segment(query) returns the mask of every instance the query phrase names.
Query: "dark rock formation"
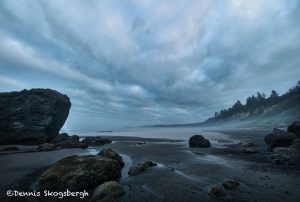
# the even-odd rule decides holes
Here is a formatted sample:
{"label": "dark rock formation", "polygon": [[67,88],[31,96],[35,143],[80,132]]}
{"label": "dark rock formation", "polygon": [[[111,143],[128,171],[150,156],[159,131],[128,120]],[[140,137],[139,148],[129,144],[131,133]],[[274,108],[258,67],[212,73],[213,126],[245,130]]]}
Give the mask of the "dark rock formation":
{"label": "dark rock formation", "polygon": [[192,147],[210,147],[210,141],[206,139],[201,135],[193,135],[189,140],[189,146]]}
{"label": "dark rock formation", "polygon": [[119,183],[115,181],[108,181],[110,182],[106,182],[99,186],[94,192],[91,200],[89,201],[94,202],[98,202],[113,201],[117,201],[118,199],[122,199],[120,198],[125,195],[125,190],[123,186]]}
{"label": "dark rock formation", "polygon": [[86,190],[93,188],[105,182],[116,180],[118,180],[121,175],[121,168],[118,162],[115,160],[97,155],[96,156],[90,155],[84,156],[70,156],[63,159],[57,162],[51,166],[41,175],[40,180],[38,186],[37,185],[38,190],[60,190],[60,191],[68,189],[73,191]]}
{"label": "dark rock formation", "polygon": [[61,148],[86,148],[89,146],[85,143],[81,142],[80,143],[79,136],[75,135],[70,136],[66,133],[62,133],[57,136],[51,141],[56,147]]}
{"label": "dark rock formation", "polygon": [[267,145],[268,145],[269,149],[269,150],[273,150],[273,148],[280,147],[287,147],[289,146],[294,142],[292,141],[298,137],[296,134],[288,132],[278,129],[275,128],[273,131],[273,133],[271,133],[265,136],[264,140]]}
{"label": "dark rock formation", "polygon": [[296,121],[292,123],[287,129],[288,132],[294,133],[298,135],[300,138],[300,121]]}
{"label": "dark rock formation", "polygon": [[225,189],[231,190],[234,189],[240,185],[241,184],[237,181],[233,180],[227,180],[229,181],[225,181],[222,185]]}
{"label": "dark rock formation", "polygon": [[38,150],[41,151],[52,151],[56,150],[56,146],[54,144],[48,143],[44,143],[40,145],[39,144]]}
{"label": "dark rock formation", "polygon": [[145,171],[149,168],[153,166],[157,166],[157,164],[150,161],[146,161],[142,162],[138,164],[135,166],[131,167],[128,173],[130,176],[134,176],[139,174],[144,171]]}
{"label": "dark rock formation", "polygon": [[95,136],[97,137],[86,137],[82,142],[87,144],[89,145],[96,146],[100,146],[102,145],[111,143],[112,141],[108,139],[106,139],[99,137]]}
{"label": "dark rock formation", "polygon": [[105,157],[110,158],[117,161],[122,169],[124,167],[124,163],[121,156],[110,148],[105,148],[107,149],[104,149],[97,154],[100,156],[101,156]]}
{"label": "dark rock formation", "polygon": [[239,144],[243,147],[251,147],[256,146],[253,142],[249,141],[241,141]]}
{"label": "dark rock formation", "polygon": [[59,131],[64,124],[68,116],[71,105],[70,100],[67,96],[60,93],[54,90],[48,89],[33,89],[29,90],[25,90],[18,92],[0,93],[0,144],[38,144],[46,142],[58,135]]}

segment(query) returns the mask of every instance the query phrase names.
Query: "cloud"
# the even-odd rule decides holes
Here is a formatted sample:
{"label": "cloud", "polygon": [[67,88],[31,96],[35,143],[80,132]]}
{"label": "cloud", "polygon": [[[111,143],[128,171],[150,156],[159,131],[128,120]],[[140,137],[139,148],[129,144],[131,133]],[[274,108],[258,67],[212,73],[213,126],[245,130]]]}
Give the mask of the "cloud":
{"label": "cloud", "polygon": [[141,125],[167,123],[180,123],[201,121],[223,108],[229,106],[238,99],[244,101],[248,95],[261,91],[267,93],[274,89],[282,93],[299,80],[300,46],[297,42],[300,37],[299,14],[299,1],[254,1],[238,0],[216,2],[212,1],[192,1],[186,2],[177,0],[149,1],[128,0],[124,1],[40,1],[26,0],[11,1],[7,0],[0,3],[0,41],[0,91],[20,90],[24,88],[45,87],[56,89],[70,96],[72,103],[72,110],[65,127],[80,129],[95,129],[119,127],[129,125]]}

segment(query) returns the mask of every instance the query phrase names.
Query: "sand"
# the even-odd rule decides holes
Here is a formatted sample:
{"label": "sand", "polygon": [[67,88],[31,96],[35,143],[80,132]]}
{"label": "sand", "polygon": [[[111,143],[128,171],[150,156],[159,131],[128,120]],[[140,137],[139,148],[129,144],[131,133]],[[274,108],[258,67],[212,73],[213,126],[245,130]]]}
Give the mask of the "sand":
{"label": "sand", "polygon": [[[40,173],[48,166],[62,158],[69,155],[79,155],[94,154],[98,153],[101,149],[109,147],[115,150],[122,156],[125,166],[122,171],[122,177],[119,181],[126,187],[127,193],[121,201],[236,201],[300,201],[300,195],[299,191],[300,181],[300,173],[299,166],[271,165],[270,152],[266,151],[266,146],[263,141],[263,137],[266,131],[218,131],[224,134],[228,135],[228,140],[221,139],[220,141],[212,142],[212,148],[205,148],[189,149],[187,141],[182,141],[148,138],[148,139],[128,137],[114,137],[112,144],[84,149],[65,149],[57,151],[47,152],[32,152],[4,154],[0,155],[0,179],[1,197],[3,197],[7,189],[17,188],[28,189],[37,178]],[[225,194],[220,197],[213,197],[208,194],[209,187],[214,184],[222,184],[224,181],[232,179],[236,180],[240,182],[240,186],[233,190],[224,190]],[[159,164],[138,175],[130,177],[127,175],[129,168],[133,165],[146,160],[150,160]],[[251,154],[245,154],[241,152],[243,148],[238,143],[249,139],[257,145],[253,147],[259,153]],[[147,144],[137,145],[136,142],[144,142]],[[40,201],[36,198],[28,201]],[[50,201],[57,201],[53,197]]]}

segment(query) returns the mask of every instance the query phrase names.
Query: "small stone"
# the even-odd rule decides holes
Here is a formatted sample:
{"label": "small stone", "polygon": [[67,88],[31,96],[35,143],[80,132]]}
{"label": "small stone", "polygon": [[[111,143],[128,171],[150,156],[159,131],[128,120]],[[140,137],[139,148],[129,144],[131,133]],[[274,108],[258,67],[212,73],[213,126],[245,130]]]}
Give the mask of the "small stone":
{"label": "small stone", "polygon": [[224,195],[224,194],[223,190],[221,186],[217,184],[215,184],[211,186],[209,190],[209,194],[213,196],[220,196]]}
{"label": "small stone", "polygon": [[229,181],[225,181],[222,185],[225,189],[231,190],[234,189],[240,185],[241,184],[237,181],[233,180],[227,180]]}
{"label": "small stone", "polygon": [[244,152],[242,153],[249,154],[258,153],[258,151],[253,149],[248,148],[241,151]]}

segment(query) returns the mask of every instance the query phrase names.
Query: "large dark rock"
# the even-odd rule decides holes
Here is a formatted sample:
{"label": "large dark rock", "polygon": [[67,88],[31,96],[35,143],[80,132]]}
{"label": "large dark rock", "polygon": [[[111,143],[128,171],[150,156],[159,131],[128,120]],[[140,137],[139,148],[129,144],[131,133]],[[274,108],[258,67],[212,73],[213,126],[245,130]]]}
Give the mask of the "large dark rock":
{"label": "large dark rock", "polygon": [[189,140],[189,146],[192,147],[210,147],[211,145],[210,146],[210,141],[206,139],[201,135],[193,135]]}
{"label": "large dark rock", "polygon": [[288,132],[278,129],[275,128],[273,131],[273,133],[271,133],[265,136],[264,139],[265,142],[268,146],[270,151],[277,147],[287,147],[291,145],[292,145],[293,141],[297,138],[297,135],[293,133]]}
{"label": "large dark rock", "polygon": [[300,121],[296,121],[292,123],[287,129],[288,132],[294,133],[298,135],[300,138]]}
{"label": "large dark rock", "polygon": [[124,167],[124,163],[121,156],[110,148],[106,148],[102,150],[97,154],[100,156],[101,156],[113,159],[117,161],[120,165],[122,167]]}
{"label": "large dark rock", "polygon": [[118,180],[121,175],[121,169],[122,169],[117,161],[110,158],[103,157],[98,155],[95,156],[91,155],[87,155],[85,156],[70,156],[63,159],[57,162],[51,166],[41,175],[40,180],[38,186],[37,185],[38,190],[58,190],[62,191],[68,189],[73,191],[86,190],[94,188],[99,185],[105,182],[116,180]]}
{"label": "large dark rock", "polygon": [[146,161],[142,162],[138,164],[135,166],[131,167],[128,173],[130,176],[134,176],[140,174],[140,173],[145,171],[149,168],[153,166],[157,166],[157,164],[150,161]]}
{"label": "large dark rock", "polygon": [[54,90],[48,89],[33,89],[29,90],[25,90],[18,92],[0,93],[0,144],[38,144],[46,142],[58,135],[59,131],[64,124],[68,116],[71,105],[70,100],[67,96],[60,93]]}

